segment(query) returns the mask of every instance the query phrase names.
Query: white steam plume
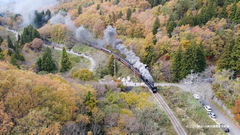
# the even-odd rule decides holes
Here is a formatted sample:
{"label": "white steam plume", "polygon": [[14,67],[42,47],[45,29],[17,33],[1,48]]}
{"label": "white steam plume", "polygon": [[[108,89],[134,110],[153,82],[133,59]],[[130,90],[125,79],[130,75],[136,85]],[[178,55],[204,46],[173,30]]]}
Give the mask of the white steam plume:
{"label": "white steam plume", "polygon": [[80,27],[77,29],[76,28],[75,36],[77,40],[77,41],[81,42],[85,44],[90,44],[97,45],[97,41],[95,40],[90,32],[82,26]]}
{"label": "white steam plume", "polygon": [[134,52],[133,51],[129,51],[124,44],[121,44],[122,41],[121,40],[116,38],[117,33],[115,28],[111,27],[113,26],[108,26],[105,30],[103,39],[99,39],[95,40],[92,34],[86,29],[82,26],[76,29],[75,25],[74,24],[71,19],[69,14],[63,11],[60,11],[59,13],[54,16],[50,19],[50,23],[53,25],[59,23],[67,25],[71,30],[75,31],[75,33],[74,33],[77,40],[77,41],[81,42],[85,44],[89,44],[96,45],[102,47],[105,45],[112,45],[112,48],[118,51],[122,54],[125,55],[127,60],[131,63],[132,63],[133,67],[137,68],[140,71],[143,76],[151,82],[153,82],[153,79],[148,70],[147,68],[146,70],[146,65],[140,62],[140,58],[136,56]]}
{"label": "white steam plume", "polygon": [[105,45],[112,45],[112,48],[116,50],[122,54],[125,55],[127,60],[131,63],[132,63],[133,67],[137,68],[143,76],[151,82],[153,82],[153,79],[151,75],[146,67],[146,65],[140,62],[140,58],[136,56],[134,52],[133,51],[129,51],[124,44],[120,43],[122,42],[121,40],[116,38],[117,33],[115,28],[111,27],[113,26],[108,26],[105,30],[103,39],[101,39],[95,40],[90,32],[87,30],[82,26],[76,30],[76,39],[80,42],[81,42],[85,44],[89,44],[96,45],[102,47]]}
{"label": "white steam plume", "polygon": [[23,18],[23,25],[25,26],[31,24],[33,22],[35,15],[33,13],[34,10],[42,9],[43,8],[53,6],[57,4],[58,4],[57,0],[0,0],[0,12],[2,12],[7,11],[12,12],[16,14],[21,14]]}
{"label": "white steam plume", "polygon": [[50,19],[50,23],[53,25],[60,23],[63,24],[67,25],[71,30],[75,30],[76,28],[72,20],[71,19],[70,15],[64,11],[59,11],[59,13],[55,15]]}
{"label": "white steam plume", "polygon": [[140,62],[140,58],[137,56],[135,54],[132,50],[130,52],[123,43],[122,45],[120,39],[116,39],[117,31],[116,33],[116,28],[111,27],[113,26],[108,26],[104,32],[104,38],[107,44],[113,45],[111,46],[122,54],[125,55],[127,60],[131,63],[132,63],[133,67],[138,69],[141,73],[147,79],[151,82],[153,82],[153,79],[151,75],[148,70],[147,68],[146,70],[146,64],[144,64]]}

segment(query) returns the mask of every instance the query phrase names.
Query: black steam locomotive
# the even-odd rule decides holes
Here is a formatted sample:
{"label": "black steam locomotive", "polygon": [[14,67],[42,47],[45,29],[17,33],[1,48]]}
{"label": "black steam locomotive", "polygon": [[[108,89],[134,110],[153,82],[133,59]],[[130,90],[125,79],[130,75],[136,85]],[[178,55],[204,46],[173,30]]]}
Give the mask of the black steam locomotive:
{"label": "black steam locomotive", "polygon": [[89,44],[88,45],[94,48],[102,51],[110,55],[113,55],[116,59],[122,63],[134,72],[146,85],[150,88],[153,93],[156,93],[157,92],[157,88],[158,87],[154,86],[154,82],[150,81],[141,74],[138,69],[134,68],[132,64],[128,61],[123,58],[117,54],[109,50],[108,49],[93,45]]}

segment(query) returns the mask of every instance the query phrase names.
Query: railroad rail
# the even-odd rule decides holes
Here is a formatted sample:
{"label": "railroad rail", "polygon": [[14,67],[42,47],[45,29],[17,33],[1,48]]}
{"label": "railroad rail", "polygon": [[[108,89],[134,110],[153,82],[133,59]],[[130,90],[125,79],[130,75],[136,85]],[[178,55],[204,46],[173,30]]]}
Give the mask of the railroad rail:
{"label": "railroad rail", "polygon": [[180,123],[171,110],[167,104],[160,95],[159,93],[155,93],[155,95],[153,92],[153,95],[156,99],[158,102],[162,107],[170,119],[172,124],[173,124],[174,128],[178,135],[187,135],[186,131],[184,129]]}

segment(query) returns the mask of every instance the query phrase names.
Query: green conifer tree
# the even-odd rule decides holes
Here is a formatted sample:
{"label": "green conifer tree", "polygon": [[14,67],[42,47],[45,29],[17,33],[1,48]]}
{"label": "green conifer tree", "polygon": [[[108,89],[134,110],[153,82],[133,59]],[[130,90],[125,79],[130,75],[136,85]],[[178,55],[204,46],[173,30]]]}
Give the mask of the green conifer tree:
{"label": "green conifer tree", "polygon": [[201,44],[200,46],[196,45],[196,43],[195,41],[191,43],[191,44],[186,50],[183,54],[181,61],[181,66],[182,64],[180,71],[181,69],[181,78],[185,78],[190,72],[192,69],[195,72],[202,72],[206,67],[206,63],[205,52],[203,47]]}
{"label": "green conifer tree", "polygon": [[131,18],[132,12],[130,8],[128,8],[127,13],[127,20],[130,20]]}
{"label": "green conifer tree", "polygon": [[40,38],[40,34],[37,30],[32,27],[34,26],[29,25],[28,27],[24,28],[22,36],[21,40],[22,38],[21,45],[22,45],[26,43],[33,42],[31,41],[35,38]]}
{"label": "green conifer tree", "polygon": [[2,37],[0,35],[0,47],[2,43],[4,41]]}
{"label": "green conifer tree", "polygon": [[78,13],[79,15],[82,14],[82,6],[79,6],[78,9]]}
{"label": "green conifer tree", "polygon": [[231,69],[231,62],[232,60],[231,55],[234,44],[234,42],[228,42],[225,49],[219,59],[217,67],[219,69]]}
{"label": "green conifer tree", "polygon": [[14,49],[15,48],[11,39],[9,35],[7,37],[8,47]]}
{"label": "green conifer tree", "polygon": [[219,14],[219,18],[227,18],[227,16],[226,7],[223,7],[223,8]]}
{"label": "green conifer tree", "polygon": [[52,58],[51,51],[48,47],[47,48],[44,53],[42,58],[41,69],[41,70],[49,72],[52,72],[56,70],[57,69],[55,64]]}
{"label": "green conifer tree", "polygon": [[118,15],[118,18],[121,18],[123,15],[122,11],[120,11]]}
{"label": "green conifer tree", "polygon": [[154,49],[154,45],[153,44],[148,46],[147,46],[144,51],[145,51],[146,56],[145,54],[143,58],[143,63],[147,65],[149,67],[151,67],[152,66],[155,59]]}
{"label": "green conifer tree", "polygon": [[24,41],[22,36],[21,35],[20,45],[23,46],[24,45]]}
{"label": "green conifer tree", "polygon": [[160,29],[160,25],[159,18],[157,16],[156,18],[153,25],[152,32],[154,36],[158,31],[159,27]]}
{"label": "green conifer tree", "polygon": [[7,55],[12,56],[13,52],[9,49],[7,49]]}
{"label": "green conifer tree", "polygon": [[[117,62],[115,61],[115,67],[114,67],[114,56],[112,55],[110,57],[108,62],[108,66],[107,67],[108,67],[108,72],[111,76],[114,76],[114,70],[115,70],[116,74],[118,69],[118,65],[117,65]],[[114,69],[115,68],[115,69]]]}
{"label": "green conifer tree", "polygon": [[18,60],[25,61],[25,59],[22,53],[20,52],[18,47],[16,47],[15,52],[15,58]]}
{"label": "green conifer tree", "polygon": [[32,37],[31,41],[35,38],[40,38],[40,33],[35,29],[33,29],[32,33]]}
{"label": "green conifer tree", "polygon": [[70,69],[71,67],[71,62],[65,48],[63,48],[62,51],[61,67],[60,71],[63,72],[64,72]]}
{"label": "green conifer tree", "polygon": [[42,59],[40,58],[39,57],[36,63],[37,66],[39,71],[43,70],[41,69],[42,65]]}
{"label": "green conifer tree", "polygon": [[154,0],[153,3],[153,7],[158,6],[160,3],[160,1],[158,0]]}
{"label": "green conifer tree", "polygon": [[204,47],[202,44],[202,43],[199,45],[195,45],[197,46],[196,49],[196,53],[195,51],[196,55],[196,59],[195,57],[196,60],[195,60],[197,67],[198,68],[194,70],[197,72],[201,72],[205,70],[207,64],[206,61],[206,56],[205,52]]}
{"label": "green conifer tree", "polygon": [[46,15],[50,18],[51,18],[51,11],[49,9],[46,11]]}
{"label": "green conifer tree", "polygon": [[16,55],[14,54],[12,55],[11,56],[10,63],[13,65],[18,67],[19,69],[19,65],[17,64]]}
{"label": "green conifer tree", "polygon": [[97,4],[97,6],[96,10],[99,10],[100,8],[100,4]]}
{"label": "green conifer tree", "polygon": [[236,38],[235,44],[234,44],[231,56],[232,61],[231,62],[231,69],[235,71],[235,75],[240,73],[240,35],[237,40]]}
{"label": "green conifer tree", "polygon": [[4,55],[1,48],[0,49],[0,60],[4,60]]}
{"label": "green conifer tree", "polygon": [[151,6],[152,8],[154,4],[154,0],[147,0]]}
{"label": "green conifer tree", "polygon": [[237,9],[235,15],[234,22],[238,24],[240,24],[240,7],[237,7]]}
{"label": "green conifer tree", "polygon": [[174,29],[177,25],[174,21],[169,21],[167,24],[167,29],[168,37],[172,37],[172,34],[171,34]]}
{"label": "green conifer tree", "polygon": [[171,61],[172,63],[172,67],[173,81],[177,81],[181,79],[182,79],[180,74],[181,72],[181,68],[182,64],[181,66],[182,55],[183,51],[182,52],[182,48],[180,45],[178,49],[176,52],[173,57],[172,61]]}
{"label": "green conifer tree", "polygon": [[234,21],[235,15],[237,11],[237,5],[235,1],[231,9],[230,18],[229,16],[230,20]]}
{"label": "green conifer tree", "polygon": [[4,60],[4,56],[3,52],[0,52],[0,60]]}

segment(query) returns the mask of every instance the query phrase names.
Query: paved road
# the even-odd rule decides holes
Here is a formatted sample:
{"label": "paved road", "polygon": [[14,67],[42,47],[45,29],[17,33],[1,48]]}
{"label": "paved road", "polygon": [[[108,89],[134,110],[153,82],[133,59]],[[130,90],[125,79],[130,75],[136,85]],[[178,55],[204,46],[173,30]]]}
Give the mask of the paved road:
{"label": "paved road", "polygon": [[[229,129],[230,130],[229,135],[240,135],[240,129],[236,126],[233,123],[228,117],[224,115],[222,111],[217,108],[212,102],[211,98],[213,94],[209,82],[207,85],[207,83],[200,85],[202,84],[196,85],[190,85],[182,84],[164,83],[155,83],[155,86],[176,86],[180,88],[184,91],[195,93],[199,95],[200,95],[207,105],[211,106],[213,112],[216,114],[217,118],[216,119],[212,119],[216,122],[217,125],[221,124],[225,124]],[[123,84],[129,86],[146,86],[145,84],[141,83],[128,82],[124,82]]]}
{"label": "paved road", "polygon": [[[230,130],[229,135],[240,135],[240,129],[236,126],[233,123],[228,117],[224,115],[225,114],[214,105],[212,99],[211,101],[211,96],[212,98],[213,94],[210,83],[203,83],[205,84],[200,84],[196,86],[181,84],[172,84],[179,87],[182,89],[182,90],[190,92],[195,93],[201,96],[203,101],[212,108],[212,113],[213,111],[216,115],[217,117],[216,119],[212,119],[216,122],[217,125],[221,124],[225,124],[229,129]],[[204,88],[201,91],[201,89],[203,86]],[[167,85],[172,85],[170,84],[164,84]],[[159,85],[161,85],[160,83]]]}

